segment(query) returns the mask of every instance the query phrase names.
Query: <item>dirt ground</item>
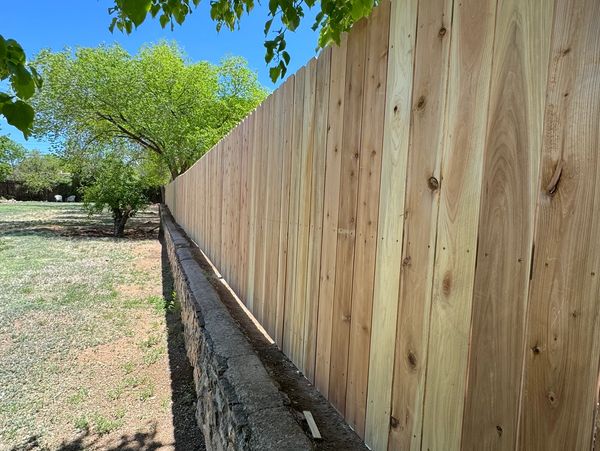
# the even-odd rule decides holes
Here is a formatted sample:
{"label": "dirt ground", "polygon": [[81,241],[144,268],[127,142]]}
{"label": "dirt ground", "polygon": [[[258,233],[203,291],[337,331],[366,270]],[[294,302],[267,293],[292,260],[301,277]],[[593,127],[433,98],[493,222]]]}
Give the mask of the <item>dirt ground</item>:
{"label": "dirt ground", "polygon": [[77,450],[81,449],[124,450],[203,450],[203,439],[195,425],[193,380],[185,354],[178,308],[165,254],[158,239],[158,217],[156,207],[142,213],[130,224],[124,240],[110,238],[111,220],[109,214],[89,218],[78,204],[28,203],[0,204],[0,370],[0,450]]}

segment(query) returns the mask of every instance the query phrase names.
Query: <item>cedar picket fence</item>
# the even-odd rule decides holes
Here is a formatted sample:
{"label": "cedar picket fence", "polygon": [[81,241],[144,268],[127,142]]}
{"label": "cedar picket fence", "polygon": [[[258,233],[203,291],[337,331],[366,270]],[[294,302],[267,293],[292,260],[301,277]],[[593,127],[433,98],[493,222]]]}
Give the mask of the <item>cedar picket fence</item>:
{"label": "cedar picket fence", "polygon": [[199,245],[273,339],[374,450],[526,449],[535,450],[589,449],[593,444],[598,396],[600,336],[600,2],[596,0],[383,0],[368,20],[359,21],[337,47],[328,48],[290,78],[197,163],[166,187],[166,201],[176,220]]}

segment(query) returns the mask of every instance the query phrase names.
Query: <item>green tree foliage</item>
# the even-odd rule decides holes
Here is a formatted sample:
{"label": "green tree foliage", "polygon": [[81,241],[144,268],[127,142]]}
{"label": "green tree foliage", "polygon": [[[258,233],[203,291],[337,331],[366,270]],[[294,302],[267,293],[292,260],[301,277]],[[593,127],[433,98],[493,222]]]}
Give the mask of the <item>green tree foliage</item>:
{"label": "green tree foliage", "polygon": [[219,66],[206,62],[190,63],[176,44],[163,43],[143,48],[138,55],[132,56],[119,46],[92,48],[80,48],[73,52],[68,50],[56,53],[44,51],[37,56],[36,63],[45,80],[44,88],[32,99],[37,115],[35,133],[49,138],[61,148],[87,148],[120,141],[143,149],[152,156],[147,159],[161,166],[156,172],[169,174],[173,178],[182,173],[264,99],[267,93],[258,83],[256,74],[248,68],[246,61],[237,57],[225,58]]}
{"label": "green tree foliage", "polygon": [[61,184],[65,183],[70,183],[71,177],[69,173],[65,171],[63,162],[58,156],[51,154],[42,154],[37,151],[31,151],[18,164],[14,170],[12,178],[23,183],[31,193],[41,193],[45,191],[49,191]]}
{"label": "green tree foliage", "polygon": [[34,67],[27,64],[25,53],[19,43],[13,39],[6,39],[0,34],[0,82],[7,80],[10,86],[8,91],[0,90],[0,114],[6,118],[7,122],[20,130],[26,138],[30,135],[34,117],[34,110],[26,101],[32,97],[36,89],[41,87],[42,81]]}
{"label": "green tree foliage", "polygon": [[125,158],[117,153],[114,153],[106,156],[101,160],[93,182],[82,189],[84,205],[90,214],[100,213],[105,209],[109,209],[112,213],[114,224],[114,235],[122,238],[127,220],[150,203],[144,194],[147,184],[134,161]]}
{"label": "green tree foliage", "polygon": [[8,179],[12,176],[15,169],[25,156],[26,152],[25,148],[12,140],[7,136],[2,135],[0,138],[0,183]]}
{"label": "green tree foliage", "polygon": [[[332,42],[339,44],[342,33],[347,30],[358,20],[368,15],[379,0],[322,0],[318,3],[314,0],[268,0],[269,13],[265,20],[265,62],[271,63],[270,76],[273,81],[284,77],[291,57],[286,50],[286,32],[296,30],[304,16],[307,8],[312,8],[316,5],[320,8],[312,25],[313,30],[319,30],[318,47],[323,47]],[[111,32],[115,28],[130,34],[133,29],[143,23],[148,15],[158,19],[163,28],[169,25],[173,28],[175,23],[181,25],[189,14],[199,5],[200,0],[114,0],[114,6],[108,9],[113,18],[110,27]],[[219,31],[223,26],[233,30],[239,27],[244,14],[251,13],[255,5],[254,0],[211,0],[210,15]]]}

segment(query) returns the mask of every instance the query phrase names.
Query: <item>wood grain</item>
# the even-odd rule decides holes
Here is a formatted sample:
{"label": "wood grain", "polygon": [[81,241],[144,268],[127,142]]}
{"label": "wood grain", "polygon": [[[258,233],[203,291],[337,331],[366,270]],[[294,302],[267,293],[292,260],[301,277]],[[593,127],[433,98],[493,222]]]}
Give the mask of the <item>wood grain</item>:
{"label": "wood grain", "polygon": [[306,338],[305,334],[305,319],[308,313],[308,300],[307,287],[309,271],[308,265],[309,257],[310,235],[311,196],[313,173],[315,120],[316,80],[316,60],[312,59],[307,65],[305,73],[303,120],[300,163],[298,218],[297,252],[294,314],[295,319],[292,349],[293,360],[302,372],[306,371],[304,350]]}
{"label": "wood grain", "polygon": [[291,168],[291,177],[289,211],[288,248],[286,272],[286,285],[283,348],[284,353],[297,364],[297,355],[293,354],[295,340],[297,336],[296,311],[296,284],[298,239],[298,232],[300,192],[300,173],[302,150],[302,133],[304,113],[305,69],[301,68],[295,75],[295,81],[293,111],[293,122]]}
{"label": "wood grain", "polygon": [[304,373],[309,381],[314,382],[315,374],[316,343],[319,300],[320,266],[321,259],[323,228],[324,183],[326,175],[327,118],[328,112],[330,69],[330,49],[325,49],[316,62],[316,75],[313,138],[313,149],[310,203],[310,221],[308,245],[306,300],[303,337],[304,335],[303,349]]}
{"label": "wood grain", "polygon": [[342,139],[341,156],[341,180],[339,194],[338,226],[336,262],[335,288],[333,302],[332,333],[332,348],[330,372],[330,380],[335,380],[335,384],[329,386],[329,400],[340,413],[345,414],[349,340],[352,306],[352,288],[357,206],[361,127],[366,54],[367,21],[363,19],[353,27],[353,31],[348,38],[345,97],[343,116],[344,128]]}
{"label": "wood grain", "polygon": [[384,124],[378,224],[375,269],[371,345],[377,352],[370,352],[365,437],[365,442],[373,449],[383,450],[387,448],[390,419],[393,368],[398,301],[404,207],[406,168],[408,151],[412,85],[413,81],[413,58],[417,17],[417,0],[396,0],[391,3],[388,65]]}
{"label": "wood grain", "polygon": [[315,385],[321,393],[327,396],[329,387],[329,374],[330,370],[333,300],[335,285],[335,273],[336,257],[341,164],[340,149],[342,144],[344,99],[346,69],[347,35],[343,35],[339,47],[333,47],[331,51],[331,62],[329,104],[327,124],[326,172],[324,201],[322,250],[321,254],[318,319],[317,332],[317,352],[315,370]]}
{"label": "wood grain", "polygon": [[[452,450],[460,447],[468,355],[475,258],[477,247],[477,228],[486,130],[496,6],[496,1],[462,1],[454,4],[452,39],[451,43],[446,116],[446,129],[437,232],[437,246],[435,266],[426,381],[422,446],[426,448]],[[472,14],[475,9],[479,14]]]}
{"label": "wood grain", "polygon": [[274,339],[281,349],[283,345],[283,335],[285,312],[286,281],[287,267],[289,217],[290,205],[291,164],[292,156],[293,110],[290,106],[294,100],[294,78],[292,75],[284,84],[282,88],[283,92],[282,102],[283,103],[281,137],[282,153],[282,173],[281,188],[282,196],[281,209],[279,223],[279,234],[277,272],[278,276],[277,281],[276,300],[277,298],[276,329]]}
{"label": "wood grain", "polygon": [[593,418],[598,387],[598,357],[600,353],[600,285],[599,281],[600,255],[600,152],[600,76],[600,4],[595,1],[558,1],[555,11],[546,103],[542,153],[541,182],[538,186],[538,212],[535,230],[535,250],[528,310],[528,325],[525,352],[525,369],[523,386],[519,449],[549,450],[590,448],[593,429]]}
{"label": "wood grain", "polygon": [[542,7],[539,2],[505,0],[498,3],[486,146],[483,177],[483,187],[478,234],[479,240],[473,297],[472,337],[463,434],[463,448],[468,449],[513,449],[517,434],[517,417],[523,357],[525,321],[537,194],[546,85],[552,25],[553,5],[549,2]]}
{"label": "wood grain", "polygon": [[369,118],[384,116],[388,52],[388,43],[391,5],[386,1],[369,18],[367,29],[366,59],[362,113],[364,123],[361,130],[358,197],[356,223],[356,233],[354,257],[354,266],[348,364],[348,381],[346,391],[346,420],[360,436],[364,438],[371,329],[375,259],[377,244],[377,229],[381,167],[381,158],[383,143],[383,121],[370,122]]}
{"label": "wood grain", "polygon": [[411,118],[410,140],[407,175],[404,226],[398,316],[392,400],[392,426],[390,430],[388,449],[421,450],[421,437],[427,351],[435,250],[437,218],[439,205],[439,187],[443,153],[444,123],[450,40],[452,32],[452,0],[438,0],[419,3]]}

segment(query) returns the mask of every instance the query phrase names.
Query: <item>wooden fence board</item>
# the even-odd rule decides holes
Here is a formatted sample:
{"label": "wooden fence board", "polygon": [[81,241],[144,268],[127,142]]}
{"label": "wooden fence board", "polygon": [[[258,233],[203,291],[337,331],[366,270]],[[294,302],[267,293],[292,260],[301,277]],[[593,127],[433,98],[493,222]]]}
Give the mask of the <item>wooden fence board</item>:
{"label": "wooden fence board", "polygon": [[259,154],[258,190],[257,226],[256,231],[255,273],[255,292],[253,313],[260,323],[264,325],[265,283],[266,259],[267,255],[267,238],[266,233],[267,229],[268,195],[268,190],[267,185],[268,179],[269,137],[271,108],[273,97],[271,94],[264,102],[260,117],[259,146],[257,150]]}
{"label": "wooden fence board", "polygon": [[348,364],[348,379],[346,393],[346,420],[360,436],[364,437],[371,330],[375,259],[377,244],[377,229],[381,167],[381,158],[383,143],[383,121],[370,122],[369,118],[384,116],[385,103],[390,15],[390,2],[385,2],[370,16],[367,31],[367,40],[362,112],[363,124],[361,128],[360,147],[358,198],[356,221],[356,235],[354,253],[354,266]]}
{"label": "wooden fence board", "polygon": [[408,149],[413,67],[413,57],[416,28],[417,0],[394,0],[391,5],[389,40],[389,48],[386,96],[380,189],[377,248],[375,270],[371,342],[371,348],[378,351],[370,353],[366,420],[365,429],[365,442],[373,449],[383,450],[387,448],[390,419],[394,349],[396,330],[404,207],[406,167]]}
{"label": "wooden fence board", "polygon": [[357,23],[348,38],[348,45],[346,67],[346,78],[345,99],[343,115],[344,129],[342,138],[341,157],[341,182],[339,194],[338,229],[336,259],[336,276],[333,303],[332,338],[332,348],[337,350],[331,356],[330,379],[337,382],[329,387],[329,400],[340,413],[345,413],[349,340],[352,306],[352,287],[357,208],[359,165],[360,159],[362,111],[366,54],[367,21],[363,19]]}
{"label": "wooden fence board", "polygon": [[240,287],[239,278],[239,255],[241,252],[240,233],[241,225],[241,211],[242,209],[240,188],[242,180],[241,168],[242,162],[242,140],[241,131],[242,129],[241,124],[233,130],[234,136],[232,154],[232,200],[231,219],[232,223],[231,250],[230,258],[231,262],[231,275],[232,289],[239,294]]}
{"label": "wooden fence board", "polygon": [[313,150],[310,204],[310,218],[307,272],[306,302],[303,334],[304,338],[303,349],[304,373],[309,381],[314,382],[315,372],[316,344],[319,298],[320,269],[322,245],[323,224],[324,184],[326,173],[327,119],[328,112],[330,69],[330,48],[327,48],[316,62],[316,77],[313,138]]}
{"label": "wooden fence board", "polygon": [[388,449],[421,450],[421,436],[426,364],[436,236],[436,228],[439,203],[439,186],[441,175],[449,52],[452,29],[452,0],[438,0],[419,3],[415,56],[411,122],[406,189],[405,209],[409,213],[404,219],[404,228],[394,372],[390,431]]}
{"label": "wooden fence board", "polygon": [[286,281],[287,267],[287,257],[289,245],[288,241],[288,237],[290,202],[290,178],[292,147],[291,149],[293,128],[293,110],[291,106],[294,100],[294,77],[292,76],[284,84],[282,90],[282,99],[283,105],[281,135],[282,170],[281,189],[282,196],[280,217],[279,220],[279,232],[276,301],[277,299],[276,327],[275,336],[272,337],[281,348],[283,347],[283,334],[285,311]]}
{"label": "wooden fence board", "polygon": [[293,353],[295,340],[297,336],[296,323],[296,289],[299,209],[300,195],[300,173],[302,150],[302,133],[304,113],[305,68],[301,68],[295,75],[295,83],[293,109],[293,124],[291,170],[291,177],[289,211],[288,248],[286,271],[286,285],[284,327],[283,347],[284,353],[296,364],[298,356]]}
{"label": "wooden fence board", "polygon": [[457,450],[460,446],[467,367],[474,271],[475,263],[483,155],[486,133],[488,104],[496,5],[495,1],[464,1],[454,3],[453,28],[450,53],[451,57],[448,85],[447,123],[445,140],[437,234],[437,248],[434,272],[434,286],[432,302],[423,430],[423,448]]}
{"label": "wooden fence board", "polygon": [[332,48],[331,53],[330,88],[327,124],[326,173],[325,182],[322,249],[321,255],[318,320],[317,329],[317,352],[315,370],[315,384],[322,394],[328,395],[329,380],[331,349],[333,302],[335,283],[335,274],[337,239],[340,179],[341,166],[340,149],[342,144],[344,99],[346,69],[347,35],[343,35],[340,46]]}
{"label": "wooden fence board", "polygon": [[540,189],[538,199],[538,213],[535,231],[535,250],[529,302],[519,448],[552,450],[567,449],[590,449],[592,441],[593,419],[598,389],[598,357],[600,353],[600,285],[599,281],[600,255],[600,142],[600,4],[596,1],[575,0],[557,2],[554,21],[545,116]]}
{"label": "wooden fence board", "polygon": [[258,138],[261,125],[259,119],[260,107],[254,111],[251,117],[253,133],[252,139],[249,141],[251,161],[251,173],[249,174],[251,186],[250,217],[249,226],[249,237],[247,269],[247,276],[246,305],[251,312],[254,308],[254,290],[255,264],[254,264],[256,253],[256,228],[258,201],[257,196],[258,184],[257,182],[258,176],[259,154],[257,150],[258,146]]}
{"label": "wooden fence board", "polygon": [[[488,125],[478,237],[479,241],[474,285],[471,350],[463,432],[463,448],[514,449],[517,433],[517,418],[523,357],[525,323],[539,171],[545,95],[553,12],[553,4],[548,2],[506,0],[498,3]],[[498,241],[504,244],[498,249]]]}
{"label": "wooden fence board", "polygon": [[214,212],[215,216],[214,223],[214,229],[215,233],[214,240],[214,256],[213,260],[218,268],[221,267],[221,253],[220,244],[222,241],[222,229],[221,225],[222,211],[222,191],[223,185],[222,168],[222,150],[223,144],[221,141],[217,146],[217,151],[215,154],[214,168],[215,172],[215,178],[213,179],[215,184],[215,207]]}
{"label": "wooden fence board", "polygon": [[221,195],[223,200],[221,204],[221,234],[220,247],[221,263],[219,267],[221,273],[226,280],[230,279],[229,266],[229,244],[230,228],[229,213],[231,206],[229,200],[231,196],[230,153],[231,148],[230,135],[220,143],[221,147],[219,153],[221,160],[222,167],[221,178],[222,191]]}
{"label": "wooden fence board", "polygon": [[269,166],[267,202],[268,206],[267,217],[267,249],[265,274],[264,278],[265,288],[265,307],[263,315],[265,328],[273,338],[276,333],[276,315],[277,303],[276,294],[277,290],[279,238],[279,220],[281,212],[281,197],[282,150],[280,141],[281,133],[281,122],[282,116],[281,107],[282,91],[274,91],[273,100],[271,107],[269,141]]}
{"label": "wooden fence board", "polygon": [[301,371],[305,372],[304,347],[305,343],[304,326],[307,313],[307,289],[310,229],[311,195],[313,172],[314,147],[316,78],[316,60],[312,59],[306,67],[305,80],[302,138],[300,166],[298,217],[297,253],[295,295],[294,314],[295,320],[294,327],[295,331],[292,348],[292,354],[295,358],[295,362]]}

